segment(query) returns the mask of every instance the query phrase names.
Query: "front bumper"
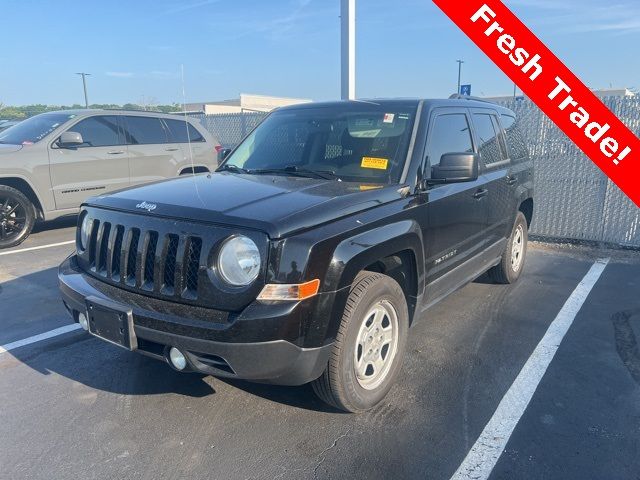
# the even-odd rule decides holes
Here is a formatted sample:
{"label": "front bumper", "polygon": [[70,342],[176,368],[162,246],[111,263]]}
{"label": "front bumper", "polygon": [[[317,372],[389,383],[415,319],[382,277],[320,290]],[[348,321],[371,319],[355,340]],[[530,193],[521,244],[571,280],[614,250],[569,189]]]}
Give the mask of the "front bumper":
{"label": "front bumper", "polygon": [[[75,262],[75,257],[71,256],[62,263],[58,273],[59,285],[64,304],[77,322],[79,312],[86,312],[88,299],[131,313],[138,352],[167,361],[168,348],[176,347],[186,355],[189,370],[218,376],[285,385],[302,385],[320,377],[326,366],[333,343],[327,342],[319,346],[306,346],[303,336],[305,328],[302,321],[308,322],[309,310],[316,304],[290,303],[273,303],[269,305],[251,305],[240,315],[231,316],[223,312],[153,299],[105,284],[81,272]],[[325,298],[320,300],[323,304],[327,302]],[[261,336],[266,341],[259,341]]]}

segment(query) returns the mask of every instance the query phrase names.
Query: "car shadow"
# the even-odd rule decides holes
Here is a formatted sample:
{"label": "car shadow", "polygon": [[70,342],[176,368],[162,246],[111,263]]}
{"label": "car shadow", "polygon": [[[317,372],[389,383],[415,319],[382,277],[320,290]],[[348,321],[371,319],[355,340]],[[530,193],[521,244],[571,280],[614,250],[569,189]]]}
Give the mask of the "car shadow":
{"label": "car shadow", "polygon": [[289,386],[273,385],[261,383],[256,383],[235,379],[216,377],[217,380],[244,391],[252,395],[274,402],[302,409],[325,413],[339,413],[343,414],[347,413],[330,406],[319,399],[315,394],[310,384],[299,386]]}
{"label": "car shadow", "polygon": [[[132,395],[147,395],[167,393],[176,393],[192,397],[203,397],[216,392],[206,381],[203,375],[178,373],[162,362],[118,348],[91,336],[83,331],[77,331],[15,349],[0,355],[0,369],[21,363],[44,375],[56,374],[96,389],[119,394]],[[28,274],[0,283],[0,308],[11,315],[0,314],[0,344],[12,343],[71,323],[71,318],[63,305],[57,286],[57,266]]]}
{"label": "car shadow", "polygon": [[197,374],[182,374],[174,371],[167,364],[123,350],[94,338],[85,332],[77,331],[45,344],[32,345],[9,352],[13,358],[43,375],[55,374],[94,389],[119,395],[144,396],[173,393],[189,397],[200,398],[216,393],[214,388],[205,381],[205,376]]}
{"label": "car shadow", "polygon": [[[95,389],[107,392],[125,395],[151,395],[171,393],[198,398],[216,394],[215,382],[222,382],[256,396],[276,402],[304,409],[326,412],[338,412],[322,402],[314,395],[310,386],[292,387],[257,384],[234,379],[216,378],[197,373],[178,373],[164,362],[122,349],[93,337],[80,330],[13,350],[0,356],[0,369],[20,362],[43,375],[55,374]],[[48,331],[72,321],[62,302],[57,287],[57,268],[49,268],[5,282],[0,283],[0,303],[13,313],[9,316],[0,316],[0,329],[4,330],[10,342]]]}
{"label": "car shadow", "polygon": [[33,229],[32,233],[36,233],[53,230],[66,228],[75,227],[77,223],[77,215],[68,215],[54,220],[37,222]]}
{"label": "car shadow", "polygon": [[486,271],[485,273],[475,279],[472,283],[483,284],[490,285],[494,285],[496,284],[495,280],[494,282]]}

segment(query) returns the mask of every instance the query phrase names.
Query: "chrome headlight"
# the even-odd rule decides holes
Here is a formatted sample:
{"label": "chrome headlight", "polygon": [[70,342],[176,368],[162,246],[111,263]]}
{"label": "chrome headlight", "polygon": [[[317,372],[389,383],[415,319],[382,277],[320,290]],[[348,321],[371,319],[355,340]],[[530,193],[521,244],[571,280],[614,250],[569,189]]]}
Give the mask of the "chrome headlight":
{"label": "chrome headlight", "polygon": [[91,232],[91,228],[93,223],[93,219],[88,215],[85,215],[80,228],[80,247],[82,250],[86,250],[88,246]]}
{"label": "chrome headlight", "polygon": [[226,240],[220,249],[217,262],[217,268],[220,275],[224,281],[233,286],[246,286],[253,282],[257,277],[259,273],[261,265],[261,257],[257,246],[254,241],[247,237],[243,236],[235,236]]}

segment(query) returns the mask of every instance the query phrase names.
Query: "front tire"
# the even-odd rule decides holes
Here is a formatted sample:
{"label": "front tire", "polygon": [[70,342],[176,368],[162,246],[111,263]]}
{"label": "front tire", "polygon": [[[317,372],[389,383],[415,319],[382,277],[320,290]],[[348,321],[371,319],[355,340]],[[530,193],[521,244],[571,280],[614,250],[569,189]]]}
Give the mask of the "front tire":
{"label": "front tire", "polygon": [[36,214],[34,206],[28,198],[18,190],[8,186],[0,185],[0,249],[12,247],[20,244],[28,237],[32,230],[36,219]]}
{"label": "front tire", "polygon": [[516,282],[524,269],[525,260],[528,242],[528,225],[525,217],[523,213],[519,211],[500,263],[496,266],[489,270],[489,275],[494,282],[502,284],[511,284]]}
{"label": "front tire", "polygon": [[339,409],[350,412],[359,412],[367,410],[379,403],[386,395],[392,386],[400,369],[406,346],[409,324],[407,303],[403,292],[398,282],[385,275],[367,271],[359,273],[352,286],[326,370],[321,377],[312,383],[315,393],[325,402]]}

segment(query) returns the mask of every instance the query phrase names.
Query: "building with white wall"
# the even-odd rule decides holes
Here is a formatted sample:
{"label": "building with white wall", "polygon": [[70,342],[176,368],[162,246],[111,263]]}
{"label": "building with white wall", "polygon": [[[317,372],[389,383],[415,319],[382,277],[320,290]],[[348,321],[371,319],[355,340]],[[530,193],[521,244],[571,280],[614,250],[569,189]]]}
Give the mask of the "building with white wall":
{"label": "building with white wall", "polygon": [[249,94],[240,94],[240,98],[218,101],[191,103],[186,105],[186,110],[190,112],[202,112],[206,114],[218,114],[248,112],[268,112],[276,108],[284,106],[311,102],[311,99],[306,99],[283,97]]}

